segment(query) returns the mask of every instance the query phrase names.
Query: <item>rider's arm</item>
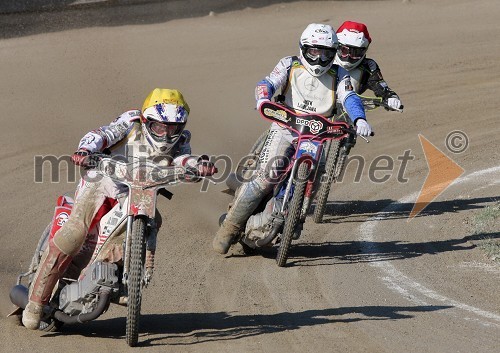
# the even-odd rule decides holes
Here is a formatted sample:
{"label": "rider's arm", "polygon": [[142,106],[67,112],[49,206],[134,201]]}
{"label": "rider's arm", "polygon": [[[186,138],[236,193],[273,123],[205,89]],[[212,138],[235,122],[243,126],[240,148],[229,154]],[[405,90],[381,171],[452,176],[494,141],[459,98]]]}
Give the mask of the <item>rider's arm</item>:
{"label": "rider's arm", "polygon": [[178,166],[189,167],[190,171],[185,176],[185,181],[196,182],[201,181],[201,177],[210,176],[217,172],[217,170],[212,162],[209,161],[209,156],[205,155],[197,156],[191,154],[191,149],[190,144],[191,134],[188,130],[184,130],[178,144],[178,148],[175,154],[174,153],[173,165]]}
{"label": "rider's arm", "polygon": [[288,75],[289,69],[292,63],[292,57],[288,56],[280,60],[271,73],[258,83],[255,90],[255,96],[256,102],[265,99],[270,100],[273,96],[275,92],[279,90],[286,84]]}
{"label": "rider's arm", "polygon": [[347,113],[352,121],[355,123],[357,119],[362,119],[366,120],[365,111],[361,100],[359,96],[354,92],[353,87],[351,83],[351,79],[344,69],[339,68],[338,73],[339,82],[337,86],[337,100],[341,103],[343,108]]}
{"label": "rider's arm", "polygon": [[91,152],[102,152],[103,150],[112,146],[127,136],[133,127],[135,121],[140,120],[140,110],[131,110],[122,114],[107,126],[103,126],[95,130],[88,132],[80,141],[78,149],[81,150],[85,150]]}
{"label": "rider's arm", "polygon": [[192,166],[196,164],[198,157],[192,156],[191,153],[192,153],[190,143],[191,138],[191,134],[189,130],[184,130],[178,142],[176,147],[176,151],[173,161],[173,165],[184,166],[188,165]]}
{"label": "rider's arm", "polygon": [[382,97],[385,101],[389,98],[395,98],[399,99],[399,96],[392,90],[389,87],[382,75],[380,68],[376,62],[372,59],[367,58],[364,62],[364,66],[368,73],[367,87],[374,92],[377,97]]}

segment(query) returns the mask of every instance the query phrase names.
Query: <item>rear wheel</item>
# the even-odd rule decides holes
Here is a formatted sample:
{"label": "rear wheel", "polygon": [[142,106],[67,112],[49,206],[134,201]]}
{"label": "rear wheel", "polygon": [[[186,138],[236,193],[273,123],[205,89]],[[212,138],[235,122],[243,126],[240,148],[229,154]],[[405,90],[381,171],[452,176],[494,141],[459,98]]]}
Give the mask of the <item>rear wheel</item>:
{"label": "rear wheel", "polygon": [[313,219],[315,223],[320,223],[322,222],[331,186],[335,177],[336,167],[337,162],[339,153],[339,147],[340,141],[331,141],[326,164],[325,169],[325,173],[321,176],[317,176],[321,178],[320,183],[319,189],[317,193],[316,202],[316,206],[314,212]]}
{"label": "rear wheel", "polygon": [[288,208],[288,212],[286,217],[282,236],[281,237],[280,243],[276,260],[279,267],[285,266],[288,256],[289,251],[294,234],[299,223],[302,210],[302,207],[306,185],[310,170],[308,163],[304,162],[299,166],[295,183],[294,192]]}
{"label": "rear wheel", "polygon": [[126,341],[129,346],[135,346],[138,341],[139,324],[140,316],[142,293],[142,281],[144,270],[145,238],[146,228],[146,219],[139,217],[134,220],[132,228],[130,262],[128,280],[128,299],[127,310],[126,333]]}

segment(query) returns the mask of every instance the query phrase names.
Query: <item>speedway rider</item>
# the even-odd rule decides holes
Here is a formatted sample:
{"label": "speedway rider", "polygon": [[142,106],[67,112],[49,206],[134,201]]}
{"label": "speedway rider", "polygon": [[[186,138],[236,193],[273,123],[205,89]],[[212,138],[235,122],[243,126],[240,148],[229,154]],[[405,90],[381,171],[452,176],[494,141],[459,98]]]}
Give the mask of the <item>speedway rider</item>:
{"label": "speedway rider", "polygon": [[367,50],[372,40],[365,24],[351,21],[345,21],[337,30],[338,43],[339,42],[334,64],[338,65],[347,70],[351,78],[351,82],[356,93],[361,94],[368,89],[372,90],[377,97],[382,97],[383,100],[391,109],[402,112],[403,106],[399,97],[393,90],[391,90],[383,78],[381,71],[375,60],[366,57]]}
{"label": "speedway rider", "polygon": [[[353,90],[349,75],[345,69],[333,65],[338,42],[335,32],[330,25],[312,23],[308,25],[300,37],[300,57],[288,56],[280,60],[269,76],[258,83],[255,92],[258,109],[262,102],[269,101],[277,91],[281,91],[281,96],[284,104],[299,112],[319,114],[328,117],[333,116],[337,102],[341,104],[356,127],[357,133],[363,136],[370,136],[372,129],[366,121],[364,109],[360,99]],[[237,236],[243,229],[252,213],[264,197],[272,190],[273,184],[279,177],[278,169],[285,170],[289,158],[293,156],[295,149],[293,142],[296,135],[280,125],[273,123],[259,158],[259,168],[251,181],[242,184],[237,193],[234,202],[213,241],[213,247],[215,251],[222,254],[226,253]]]}
{"label": "speedway rider", "polygon": [[[163,166],[173,165],[192,166],[199,176],[209,176],[215,172],[214,166],[204,158],[200,159],[191,155],[190,140],[190,131],[184,130],[190,109],[179,90],[172,89],[162,89],[156,88],[148,95],[141,110],[130,110],[122,114],[109,125],[101,127],[86,134],[80,141],[78,150],[72,155],[72,161],[77,165],[88,167],[92,153],[108,152],[111,156],[124,157],[129,160],[145,158]],[[43,311],[43,306],[48,303],[54,287],[82,246],[93,218],[107,198],[115,199],[128,189],[122,184],[117,184],[109,178],[92,179],[87,177],[94,171],[90,171],[81,180],[76,192],[74,206],[68,220],[49,242],[35,275],[29,296],[29,301],[23,313],[22,323],[29,329],[38,329]]]}

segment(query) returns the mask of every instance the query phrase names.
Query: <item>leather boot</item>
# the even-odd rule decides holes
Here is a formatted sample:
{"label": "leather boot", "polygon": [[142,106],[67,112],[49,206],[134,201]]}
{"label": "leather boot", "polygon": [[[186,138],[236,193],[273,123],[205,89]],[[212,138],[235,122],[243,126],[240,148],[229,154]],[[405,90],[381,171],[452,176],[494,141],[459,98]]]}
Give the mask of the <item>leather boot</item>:
{"label": "leather boot", "polygon": [[47,249],[44,254],[36,273],[32,285],[30,289],[29,302],[23,312],[22,322],[25,327],[34,331],[39,328],[41,318],[43,314],[43,307],[48,304],[53,290],[57,282],[64,273],[71,262],[72,257],[62,252],[51,240]]}
{"label": "leather boot", "polygon": [[240,231],[241,227],[234,224],[227,220],[225,220],[220,227],[215,236],[212,243],[214,251],[215,251],[221,254],[225,254],[227,253],[235,238]]}

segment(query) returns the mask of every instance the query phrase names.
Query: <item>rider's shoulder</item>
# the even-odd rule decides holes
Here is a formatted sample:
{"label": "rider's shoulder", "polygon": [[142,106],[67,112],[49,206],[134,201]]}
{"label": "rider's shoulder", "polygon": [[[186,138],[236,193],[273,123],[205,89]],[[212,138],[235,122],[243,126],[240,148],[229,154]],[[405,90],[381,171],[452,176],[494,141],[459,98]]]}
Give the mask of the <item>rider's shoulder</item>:
{"label": "rider's shoulder", "polygon": [[126,111],[117,117],[113,122],[114,123],[124,123],[131,124],[136,121],[140,120],[141,115],[141,111],[139,110],[134,109]]}
{"label": "rider's shoulder", "polygon": [[339,70],[339,66],[337,65],[333,65],[328,69],[327,74],[328,74],[332,76],[336,76]]}
{"label": "rider's shoulder", "polygon": [[374,72],[378,70],[379,68],[379,66],[375,60],[370,58],[365,58],[360,65],[362,69],[363,69],[370,72]]}
{"label": "rider's shoulder", "polygon": [[285,56],[287,57],[283,57],[279,62],[280,63],[284,66],[286,67],[297,66],[301,65],[300,59],[296,56]]}

